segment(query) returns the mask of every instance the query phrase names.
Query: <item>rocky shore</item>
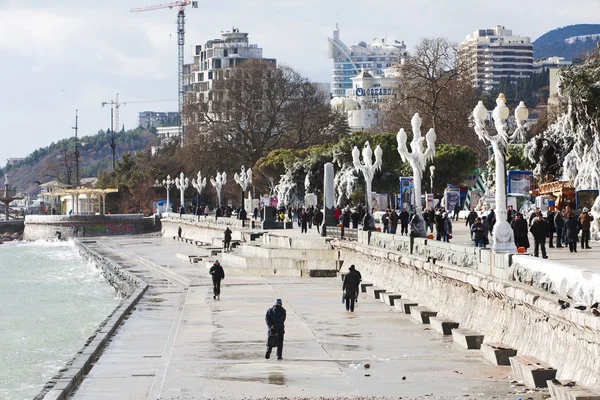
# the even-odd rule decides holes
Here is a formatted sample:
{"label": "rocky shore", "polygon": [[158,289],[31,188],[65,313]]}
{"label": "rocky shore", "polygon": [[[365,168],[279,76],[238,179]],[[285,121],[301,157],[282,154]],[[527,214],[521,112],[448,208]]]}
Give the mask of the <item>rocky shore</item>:
{"label": "rocky shore", "polygon": [[8,232],[6,233],[0,234],[0,244],[5,243],[3,242],[20,241],[24,238],[23,237],[22,233],[17,232],[13,232],[13,233]]}

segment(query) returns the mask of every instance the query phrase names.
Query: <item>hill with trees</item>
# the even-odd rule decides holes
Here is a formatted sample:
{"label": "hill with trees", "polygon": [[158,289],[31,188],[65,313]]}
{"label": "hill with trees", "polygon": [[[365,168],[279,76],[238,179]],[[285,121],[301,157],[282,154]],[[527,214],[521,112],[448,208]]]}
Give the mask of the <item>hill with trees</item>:
{"label": "hill with trees", "polygon": [[546,58],[553,56],[558,56],[563,57],[567,60],[573,60],[579,58],[583,58],[584,55],[594,50],[600,40],[600,24],[577,24],[555,29],[544,34],[534,41],[534,59]]}

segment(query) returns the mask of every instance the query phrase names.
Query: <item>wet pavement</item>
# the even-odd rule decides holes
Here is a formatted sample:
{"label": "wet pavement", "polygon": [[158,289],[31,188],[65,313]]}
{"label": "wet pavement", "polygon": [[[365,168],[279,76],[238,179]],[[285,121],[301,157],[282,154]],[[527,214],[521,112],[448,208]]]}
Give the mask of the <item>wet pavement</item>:
{"label": "wet pavement", "polygon": [[[480,351],[467,351],[454,346],[451,338],[444,337],[384,304],[362,294],[354,313],[346,312],[341,302],[341,280],[337,278],[292,278],[227,276],[223,282],[221,300],[213,300],[211,282],[204,264],[190,264],[176,258],[176,253],[189,252],[190,245],[163,238],[100,238],[92,247],[97,251],[114,258],[149,283],[151,288],[119,330],[79,388],[70,398],[80,400],[111,399],[166,399],[351,398],[426,398],[497,399],[541,398],[539,393],[531,393],[510,383],[510,367],[494,367],[484,361]],[[280,297],[287,312],[285,343],[282,361],[264,358],[266,336],[265,311]]]}

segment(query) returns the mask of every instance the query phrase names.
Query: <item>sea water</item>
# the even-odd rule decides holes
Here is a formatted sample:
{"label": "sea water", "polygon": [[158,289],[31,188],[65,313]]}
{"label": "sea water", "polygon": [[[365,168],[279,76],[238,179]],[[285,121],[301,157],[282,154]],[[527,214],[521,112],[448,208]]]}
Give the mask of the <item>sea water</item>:
{"label": "sea water", "polygon": [[72,242],[28,242],[0,244],[0,400],[32,400],[40,391],[46,382],[56,374],[82,347],[87,339],[119,303],[117,293],[103,278],[100,271],[80,256]]}

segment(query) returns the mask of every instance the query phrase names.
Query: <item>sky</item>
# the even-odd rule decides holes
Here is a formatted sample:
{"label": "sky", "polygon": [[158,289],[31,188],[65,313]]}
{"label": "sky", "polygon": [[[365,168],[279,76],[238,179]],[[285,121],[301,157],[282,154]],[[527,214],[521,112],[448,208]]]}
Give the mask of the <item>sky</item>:
{"label": "sky", "polygon": [[[75,110],[79,110],[79,135],[85,136],[110,127],[110,108],[100,104],[114,99],[117,92],[122,102],[168,100],[163,102],[133,103],[121,107],[120,122],[127,129],[137,126],[137,113],[141,111],[177,111],[177,66],[176,9],[163,9],[130,14],[130,9],[164,3],[170,0],[0,0],[0,115],[2,129],[0,144],[0,165],[4,165],[7,158],[26,156],[35,150],[74,134]],[[511,0],[495,1],[471,0],[229,0],[213,1],[199,0],[199,9],[186,9],[186,62],[191,61],[191,47],[219,37],[222,32],[235,27],[250,34],[250,42],[264,49],[263,55],[295,69],[314,82],[330,82],[332,62],[327,55],[328,43],[337,22],[340,28],[340,38],[348,45],[364,40],[368,43],[375,37],[404,41],[410,50],[421,38],[443,36],[460,43],[467,34],[479,29],[502,25],[519,35],[535,39],[549,30],[578,23],[600,23],[600,0]]]}

